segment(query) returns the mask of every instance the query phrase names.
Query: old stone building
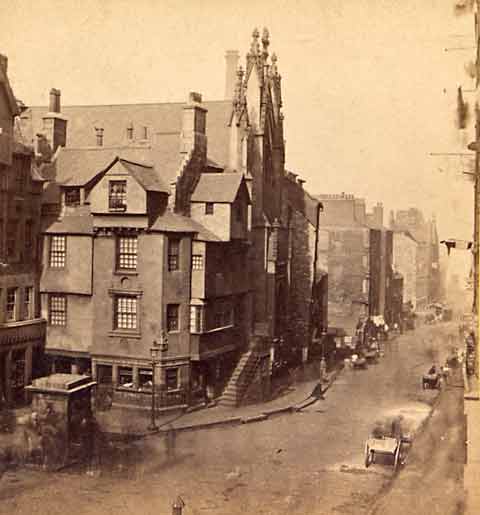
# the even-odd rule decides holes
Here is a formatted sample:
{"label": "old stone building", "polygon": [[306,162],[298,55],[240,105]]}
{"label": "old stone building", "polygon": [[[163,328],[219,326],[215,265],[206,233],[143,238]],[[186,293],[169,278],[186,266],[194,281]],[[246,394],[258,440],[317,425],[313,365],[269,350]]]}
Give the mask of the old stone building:
{"label": "old stone building", "polygon": [[288,341],[292,350],[298,352],[302,350],[303,360],[308,358],[308,346],[312,341],[321,338],[322,334],[328,330],[328,273],[327,264],[319,251],[320,237],[319,226],[320,214],[323,209],[322,203],[312,197],[304,188],[304,182],[291,172],[287,172],[284,181],[284,207],[286,214],[288,233],[288,288],[289,294],[288,307]]}
{"label": "old stone building", "polygon": [[354,335],[359,320],[369,316],[382,316],[388,324],[393,319],[396,304],[393,286],[393,245],[392,232],[383,226],[383,205],[377,204],[371,213],[367,213],[364,199],[355,198],[354,195],[343,193],[317,196],[324,206],[324,211],[320,217],[320,253],[328,271],[328,314],[330,326],[343,328],[348,335]]}
{"label": "old stone building", "polygon": [[41,373],[42,355],[45,338],[45,321],[41,319],[38,292],[38,237],[40,226],[40,197],[43,182],[34,165],[33,150],[23,144],[15,123],[23,107],[15,98],[9,83],[7,73],[7,57],[0,55],[0,154],[0,408],[5,405],[10,406],[25,401],[24,386],[29,384],[32,377],[36,377]]}
{"label": "old stone building", "polygon": [[417,242],[409,231],[397,230],[393,232],[393,263],[394,269],[400,273],[403,277],[403,302],[411,302],[414,308],[416,308],[416,282]]}
{"label": "old stone building", "polygon": [[409,208],[411,209],[397,211],[392,221],[394,230],[407,230],[413,237],[417,243],[416,266],[416,305],[417,309],[424,309],[428,303],[435,299],[438,295],[437,290],[440,286],[440,274],[438,252],[438,237],[436,233],[435,220],[425,220],[422,212],[416,208]]}
{"label": "old stone building", "polygon": [[[148,403],[152,374],[148,351],[155,340],[166,342],[154,377],[175,403],[186,404],[198,393],[222,394],[225,402],[238,403],[244,393],[235,381],[243,372],[252,377],[268,375],[269,361],[281,344],[292,347],[290,322],[295,316],[308,336],[311,316],[303,307],[310,304],[312,289],[312,263],[301,297],[296,294],[292,274],[292,215],[299,213],[308,220],[308,259],[314,259],[313,241],[317,202],[309,197],[308,206],[286,208],[283,123],[280,75],[275,54],[269,55],[269,35],[266,28],[261,35],[254,30],[244,69],[238,67],[238,52],[227,52],[226,100],[203,103],[199,94],[191,94],[188,103],[60,107],[60,91],[52,89],[48,117],[42,107],[30,108],[22,114],[22,130],[43,157],[42,172],[48,180],[43,196],[44,240],[43,253],[44,267],[41,280],[42,310],[49,321],[47,351],[57,372],[90,370],[100,383],[113,386],[118,404]],[[299,298],[300,308],[288,302]]]}
{"label": "old stone building", "polygon": [[316,196],[324,205],[324,212],[320,215],[319,244],[319,251],[322,261],[328,272],[328,322],[330,327],[342,328],[349,335],[354,335],[358,320],[369,315],[369,295],[373,290],[370,277],[370,230],[365,223],[365,202],[361,199],[357,199],[352,195],[343,193]]}

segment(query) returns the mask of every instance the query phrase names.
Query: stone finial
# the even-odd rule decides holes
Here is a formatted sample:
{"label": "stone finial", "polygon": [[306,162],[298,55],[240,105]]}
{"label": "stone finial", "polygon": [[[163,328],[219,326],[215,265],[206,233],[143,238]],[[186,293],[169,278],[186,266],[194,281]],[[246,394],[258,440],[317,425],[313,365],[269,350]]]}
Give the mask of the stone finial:
{"label": "stone finial", "polygon": [[234,100],[234,104],[238,109],[242,105],[244,98],[244,85],[243,81],[244,75],[244,70],[240,65],[237,70],[237,79],[235,87],[234,97],[233,102]]}
{"label": "stone finial", "polygon": [[267,28],[266,27],[263,29],[262,36],[263,55],[268,57],[268,47],[270,43],[269,38],[269,32]]}
{"label": "stone finial", "polygon": [[259,29],[255,28],[252,33],[252,37],[251,48],[250,53],[254,55],[258,55],[260,50],[259,42],[258,40],[260,35],[258,30]]}
{"label": "stone finial", "polygon": [[272,77],[273,76],[277,76],[278,74],[277,61],[278,59],[275,53],[272,53],[271,58],[271,65],[270,69]]}

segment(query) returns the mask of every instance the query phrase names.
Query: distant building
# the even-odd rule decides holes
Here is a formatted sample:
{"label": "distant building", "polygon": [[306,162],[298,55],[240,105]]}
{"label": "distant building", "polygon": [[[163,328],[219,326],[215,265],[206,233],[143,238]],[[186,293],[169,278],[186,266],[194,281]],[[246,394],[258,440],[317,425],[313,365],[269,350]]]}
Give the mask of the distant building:
{"label": "distant building", "polygon": [[410,209],[397,211],[394,217],[392,229],[396,231],[401,230],[408,231],[413,237],[417,243],[416,264],[416,305],[417,309],[423,309],[432,301],[437,299],[440,286],[440,278],[438,242],[438,237],[436,232],[435,221],[426,221],[421,211],[415,207]]}
{"label": "distant building", "polygon": [[29,384],[32,378],[41,374],[43,348],[45,343],[45,322],[40,316],[38,276],[38,251],[40,223],[40,198],[43,182],[35,167],[33,150],[22,143],[15,124],[16,118],[20,115],[22,107],[16,100],[10,86],[7,74],[7,58],[0,54],[0,159],[0,410],[4,405],[11,406],[25,401],[25,386]]}
{"label": "distant building", "polygon": [[417,304],[416,299],[416,291],[417,249],[418,245],[416,241],[409,231],[397,230],[393,232],[393,265],[395,270],[403,276],[403,302],[411,302],[415,310]]}
{"label": "distant building", "polygon": [[371,291],[370,266],[370,230],[365,224],[365,201],[348,194],[316,195],[325,207],[320,217],[319,246],[320,258],[328,272],[328,323],[331,328],[341,328],[349,335],[354,335],[358,320],[369,315],[369,295]]}
{"label": "distant building", "polygon": [[393,320],[395,309],[392,286],[393,276],[393,245],[392,232],[383,226],[383,205],[377,204],[371,213],[367,213],[364,199],[355,198],[353,194],[343,194],[317,195],[325,208],[320,218],[320,253],[328,271],[328,308],[329,324],[333,327],[343,328],[350,335],[354,334],[359,320],[369,316],[382,315],[389,324]]}

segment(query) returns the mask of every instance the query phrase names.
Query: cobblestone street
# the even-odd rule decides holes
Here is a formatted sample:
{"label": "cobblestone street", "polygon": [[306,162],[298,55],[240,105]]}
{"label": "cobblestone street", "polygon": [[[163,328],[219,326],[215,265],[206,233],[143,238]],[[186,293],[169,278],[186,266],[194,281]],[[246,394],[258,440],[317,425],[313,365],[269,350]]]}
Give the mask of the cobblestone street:
{"label": "cobblestone street", "polygon": [[[436,326],[426,326],[390,341],[385,346],[385,355],[378,364],[369,366],[368,370],[345,370],[329,390],[324,401],[320,400],[299,413],[283,415],[261,422],[228,428],[203,430],[177,434],[175,458],[167,460],[163,439],[155,436],[115,451],[121,456],[115,465],[94,478],[73,471],[47,475],[31,472],[5,475],[2,481],[0,514],[55,514],[90,515],[104,513],[127,514],[131,513],[154,514],[171,512],[171,502],[180,494],[186,504],[185,513],[237,513],[366,514],[373,508],[380,495],[385,492],[393,476],[393,468],[387,464],[375,464],[368,469],[364,468],[364,443],[375,422],[402,413],[407,431],[414,432],[426,418],[437,392],[421,389],[421,376],[433,362],[442,363],[454,341],[454,330],[443,324]],[[400,473],[400,478],[409,471],[408,467]],[[408,495],[419,495],[411,488]]]}

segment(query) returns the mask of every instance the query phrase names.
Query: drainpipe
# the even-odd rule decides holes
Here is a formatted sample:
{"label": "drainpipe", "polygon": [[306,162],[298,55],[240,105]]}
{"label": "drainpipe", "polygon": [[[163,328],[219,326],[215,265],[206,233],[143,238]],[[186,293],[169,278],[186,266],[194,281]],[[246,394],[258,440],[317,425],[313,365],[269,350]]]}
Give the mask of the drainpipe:
{"label": "drainpipe", "polygon": [[[320,214],[323,210],[323,206],[321,202],[318,202],[316,210],[316,220],[315,241],[314,252],[313,269],[313,273],[311,290],[310,311],[309,315],[308,336],[307,345],[310,346],[312,341],[313,335],[313,313],[314,297],[314,293],[317,277],[318,250],[319,233],[320,225]],[[323,327],[322,326],[322,330],[327,328]]]}

